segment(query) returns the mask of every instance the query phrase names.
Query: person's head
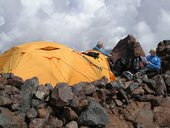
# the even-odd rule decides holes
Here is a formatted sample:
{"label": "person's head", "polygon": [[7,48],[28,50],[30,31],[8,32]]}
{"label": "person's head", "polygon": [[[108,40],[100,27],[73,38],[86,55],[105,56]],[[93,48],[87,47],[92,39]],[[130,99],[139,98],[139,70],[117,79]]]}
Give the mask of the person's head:
{"label": "person's head", "polygon": [[103,49],[104,47],[104,45],[102,41],[99,41],[96,46],[100,49]]}
{"label": "person's head", "polygon": [[149,52],[151,56],[157,55],[156,54],[156,49],[154,47],[152,50],[151,48]]}

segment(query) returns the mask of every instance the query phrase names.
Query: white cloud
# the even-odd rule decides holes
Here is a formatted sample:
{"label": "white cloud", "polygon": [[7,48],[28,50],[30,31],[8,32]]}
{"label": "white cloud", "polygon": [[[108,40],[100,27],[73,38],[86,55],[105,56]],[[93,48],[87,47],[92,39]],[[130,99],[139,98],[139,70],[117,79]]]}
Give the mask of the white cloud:
{"label": "white cloud", "polygon": [[5,20],[4,17],[0,16],[0,27],[5,24]]}
{"label": "white cloud", "polygon": [[161,40],[170,39],[170,10],[168,11],[167,11],[163,9],[161,11],[160,9],[160,14],[158,18],[159,18],[158,21],[158,23],[156,27],[157,31],[156,36],[157,34],[156,38],[157,36],[157,40]]}
{"label": "white cloud", "polygon": [[[134,28],[136,32],[136,36],[139,42],[141,42],[141,45],[144,49],[144,51],[149,51],[149,49],[153,48],[151,47],[156,47],[155,44],[154,34],[153,33],[150,27],[151,26],[148,26],[146,22],[142,21],[140,22],[135,26],[134,27]],[[147,44],[147,48],[146,46]],[[144,42],[146,43],[143,43]]]}
{"label": "white cloud", "polygon": [[169,34],[170,32],[170,11],[169,6],[170,2],[163,0],[121,0],[117,1],[113,0],[35,0],[0,0],[0,50],[4,51],[15,45],[22,43],[27,42],[42,40],[53,41],[65,44],[75,49],[80,50],[87,50],[91,48],[95,45],[97,41],[102,40],[104,41],[107,48],[112,48],[116,45],[118,41],[126,36],[130,33],[134,35],[138,41],[140,41],[142,45],[147,53],[148,48],[153,46],[155,47],[159,41],[170,38]]}

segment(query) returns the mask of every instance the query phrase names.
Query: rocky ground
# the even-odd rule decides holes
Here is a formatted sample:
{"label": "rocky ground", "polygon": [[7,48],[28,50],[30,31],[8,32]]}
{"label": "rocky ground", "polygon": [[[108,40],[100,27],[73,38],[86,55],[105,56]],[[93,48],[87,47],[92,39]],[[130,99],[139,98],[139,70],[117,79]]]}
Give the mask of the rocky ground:
{"label": "rocky ground", "polygon": [[153,76],[148,78],[148,75],[132,74],[127,71],[123,71],[122,74],[117,77],[117,81],[108,82],[107,78],[103,77],[102,79],[89,83],[85,82],[81,82],[73,86],[70,86],[66,83],[59,83],[54,88],[49,84],[43,85],[39,85],[39,80],[35,77],[24,81],[20,78],[11,74],[0,74],[0,128],[157,128],[165,128],[170,127],[170,96],[169,98],[170,90],[170,68],[168,64],[170,59],[167,60],[170,54],[170,41],[164,41],[159,43],[158,47],[159,55],[161,58],[164,65],[162,68],[162,72]]}

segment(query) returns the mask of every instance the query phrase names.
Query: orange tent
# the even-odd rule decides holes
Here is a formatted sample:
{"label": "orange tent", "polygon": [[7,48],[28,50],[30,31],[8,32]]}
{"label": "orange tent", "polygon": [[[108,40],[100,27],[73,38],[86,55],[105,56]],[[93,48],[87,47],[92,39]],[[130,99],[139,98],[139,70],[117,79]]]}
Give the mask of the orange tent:
{"label": "orange tent", "polygon": [[[17,46],[12,48],[1,55],[0,56],[0,73],[12,73],[24,79],[24,80],[35,76],[38,77],[41,84],[50,83],[54,86],[59,82],[65,82],[71,85],[82,81],[89,82],[99,79],[105,76],[110,80],[115,80],[116,78],[115,77],[110,70],[107,60],[107,57],[100,53],[99,54],[99,58],[96,59],[90,56],[83,54],[65,46],[57,43],[47,42],[31,42],[33,43],[28,43]],[[96,52],[98,51],[94,51],[92,52]]]}

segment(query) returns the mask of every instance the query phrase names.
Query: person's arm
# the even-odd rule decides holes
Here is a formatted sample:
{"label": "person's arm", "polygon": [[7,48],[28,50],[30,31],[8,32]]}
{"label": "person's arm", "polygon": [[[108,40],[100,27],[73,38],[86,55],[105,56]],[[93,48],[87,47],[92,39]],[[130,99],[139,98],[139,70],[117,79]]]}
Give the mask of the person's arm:
{"label": "person's arm", "polygon": [[157,70],[161,69],[160,68],[160,64],[161,66],[160,59],[158,57],[157,60],[155,63],[153,63],[149,61],[148,60],[148,65],[146,66]]}
{"label": "person's arm", "polygon": [[160,69],[160,64],[161,66],[160,61],[160,60],[161,59],[157,58],[158,59],[156,63],[154,63],[150,62],[149,64],[154,68],[158,70]]}

